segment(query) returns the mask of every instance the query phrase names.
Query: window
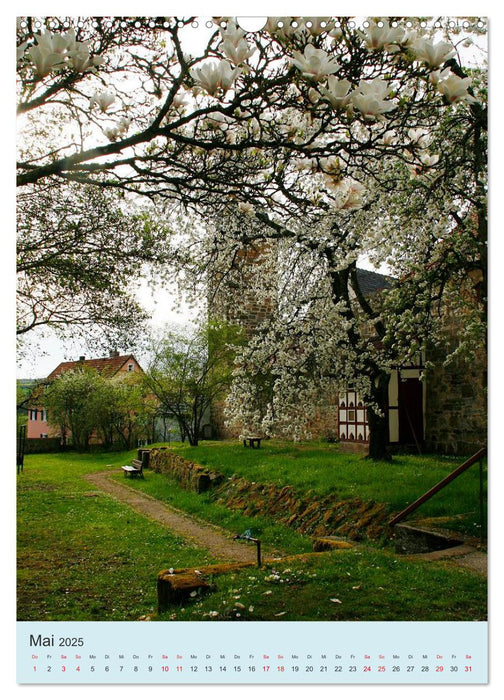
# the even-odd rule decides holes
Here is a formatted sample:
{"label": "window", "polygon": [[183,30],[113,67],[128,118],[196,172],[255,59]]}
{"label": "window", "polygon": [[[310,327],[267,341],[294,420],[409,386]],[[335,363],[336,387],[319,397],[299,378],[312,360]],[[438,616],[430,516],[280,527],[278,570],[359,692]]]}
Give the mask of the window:
{"label": "window", "polygon": [[45,439],[49,436],[47,434],[43,433],[41,433],[40,436],[41,439]]}
{"label": "window", "polygon": [[37,409],[31,409],[29,412],[29,420],[34,421],[38,420],[37,419],[37,413],[38,413]]}
{"label": "window", "polygon": [[133,372],[134,370],[134,365],[135,364],[131,363],[129,364],[128,365],[128,372]]}
{"label": "window", "polygon": [[41,420],[47,422],[48,420],[48,413],[47,409],[43,409],[41,412]]}

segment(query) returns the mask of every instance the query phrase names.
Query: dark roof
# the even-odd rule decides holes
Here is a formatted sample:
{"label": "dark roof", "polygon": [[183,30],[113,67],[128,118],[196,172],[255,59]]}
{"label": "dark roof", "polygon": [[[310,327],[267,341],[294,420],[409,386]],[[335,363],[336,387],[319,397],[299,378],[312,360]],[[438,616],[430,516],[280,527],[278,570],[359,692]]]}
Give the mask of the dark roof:
{"label": "dark roof", "polygon": [[392,278],[382,274],[364,269],[360,268],[357,268],[357,278],[362,294],[367,295],[391,287],[392,282]]}
{"label": "dark roof", "polygon": [[107,377],[112,377],[129,361],[133,360],[140,366],[131,353],[130,355],[91,359],[81,359],[77,361],[69,361],[60,363],[48,376],[46,381],[49,381],[64,373],[81,367],[94,369],[101,374]]}

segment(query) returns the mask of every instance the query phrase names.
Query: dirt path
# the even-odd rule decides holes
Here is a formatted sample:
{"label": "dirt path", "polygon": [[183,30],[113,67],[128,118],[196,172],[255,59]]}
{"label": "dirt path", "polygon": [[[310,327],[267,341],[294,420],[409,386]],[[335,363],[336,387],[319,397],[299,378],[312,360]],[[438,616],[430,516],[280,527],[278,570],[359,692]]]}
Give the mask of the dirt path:
{"label": "dirt path", "polygon": [[[165,504],[151,496],[143,493],[126,484],[122,484],[110,478],[117,470],[85,475],[85,479],[95,487],[117,499],[139,513],[165,526],[170,530],[192,542],[193,544],[206,550],[220,562],[232,562],[247,563],[256,561],[256,547],[252,544],[234,541],[228,532],[205,521],[200,521],[173,507]],[[487,554],[469,546],[464,545],[445,550],[424,554],[404,555],[413,559],[421,559],[436,561],[449,559],[455,564],[486,575]],[[263,551],[263,559],[282,556],[280,552],[270,553],[270,557],[265,557]]]}
{"label": "dirt path", "polygon": [[230,534],[218,527],[205,522],[198,521],[192,517],[164,503],[125,484],[121,484],[109,477],[113,474],[117,474],[116,470],[85,475],[85,479],[99,489],[127,505],[137,512],[165,526],[173,532],[191,541],[194,545],[205,549],[213,556],[221,562],[256,562],[256,546],[245,542],[235,542]]}
{"label": "dirt path", "polygon": [[477,572],[483,575],[487,575],[487,553],[479,550],[474,547],[467,545],[460,545],[446,549],[422,554],[408,555],[412,559],[421,559],[429,561],[450,561],[457,565]]}

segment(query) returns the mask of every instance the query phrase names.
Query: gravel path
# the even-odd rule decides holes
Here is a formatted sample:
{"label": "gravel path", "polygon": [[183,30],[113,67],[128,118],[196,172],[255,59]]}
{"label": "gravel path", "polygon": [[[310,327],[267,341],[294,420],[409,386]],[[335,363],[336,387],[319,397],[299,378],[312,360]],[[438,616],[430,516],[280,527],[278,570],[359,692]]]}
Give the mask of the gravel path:
{"label": "gravel path", "polygon": [[256,562],[256,545],[243,542],[239,543],[233,540],[231,535],[222,529],[208,523],[199,521],[192,517],[164,503],[125,484],[121,484],[109,477],[113,474],[118,474],[115,470],[85,475],[84,478],[94,486],[132,508],[137,512],[165,526],[173,532],[191,541],[194,545],[205,549],[213,556],[221,562]]}

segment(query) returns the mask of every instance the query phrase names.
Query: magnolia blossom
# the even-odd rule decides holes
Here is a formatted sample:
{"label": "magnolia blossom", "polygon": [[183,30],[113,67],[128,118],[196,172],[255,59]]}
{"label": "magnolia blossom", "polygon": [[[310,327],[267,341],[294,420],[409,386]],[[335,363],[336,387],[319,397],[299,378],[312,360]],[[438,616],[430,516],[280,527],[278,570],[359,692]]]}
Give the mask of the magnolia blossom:
{"label": "magnolia blossom", "polygon": [[103,113],[112,105],[115,100],[115,96],[110,92],[106,91],[107,92],[97,93],[91,98],[90,103],[90,109],[96,104]]}
{"label": "magnolia blossom", "polygon": [[104,133],[107,138],[111,141],[116,141],[118,138],[126,135],[129,129],[131,123],[131,119],[124,117],[122,117],[117,124],[104,128]]}
{"label": "magnolia blossom", "polygon": [[37,44],[28,50],[27,55],[33,64],[37,77],[45,77],[51,72],[60,70],[67,67],[79,72],[93,70],[104,61],[100,55],[91,57],[88,43],[76,41],[75,32],[73,28],[63,35],[45,31],[35,37]]}
{"label": "magnolia blossom", "polygon": [[428,170],[436,165],[439,161],[440,156],[437,154],[429,154],[425,152],[420,155],[420,163],[416,162],[411,162],[407,163],[407,167],[409,171],[412,178],[424,178],[428,174]]}
{"label": "magnolia blossom", "polygon": [[332,42],[335,46],[340,40],[343,36],[343,33],[340,27],[336,27],[330,31],[328,35],[332,38]]}
{"label": "magnolia blossom", "polygon": [[47,30],[36,36],[37,45],[44,51],[48,53],[52,53],[63,54],[66,50],[72,46],[75,41],[75,35],[70,33],[63,35],[53,33]]}
{"label": "magnolia blossom", "polygon": [[251,47],[245,39],[242,39],[236,44],[229,39],[223,40],[222,49],[228,59],[236,66],[241,64],[255,53],[255,47]]}
{"label": "magnolia blossom", "polygon": [[398,139],[397,134],[392,130],[388,130],[390,131],[386,131],[384,135],[382,140],[385,145],[392,145],[396,143],[397,143]]}
{"label": "magnolia blossom", "polygon": [[476,102],[475,98],[468,94],[467,90],[471,83],[471,79],[469,77],[461,78],[451,73],[448,77],[442,80],[437,84],[437,88],[444,96],[448,102],[455,103],[463,101],[470,102]]}
{"label": "magnolia blossom", "polygon": [[404,37],[404,29],[397,27],[391,28],[387,20],[382,20],[379,24],[375,22],[370,23],[370,26],[366,28],[364,32],[360,32],[364,39],[367,47],[372,50],[383,48],[388,45],[401,43]]}
{"label": "magnolia blossom", "polygon": [[230,63],[225,60],[221,60],[217,63],[213,62],[204,64],[202,66],[191,69],[190,74],[198,86],[202,88],[209,94],[215,97],[221,91],[225,94],[231,87],[234,82],[241,72],[240,68],[232,68]]}
{"label": "magnolia blossom", "polygon": [[316,49],[310,44],[305,47],[304,54],[298,51],[293,52],[293,56],[292,63],[301,71],[303,76],[319,81],[323,80],[326,76],[334,73],[341,67],[334,58],[332,58],[322,49]]}
{"label": "magnolia blossom", "polygon": [[318,172],[318,162],[316,158],[300,158],[295,161],[293,166],[295,170],[300,171],[304,170],[308,170],[314,172]]}
{"label": "magnolia blossom", "polygon": [[181,89],[173,98],[172,104],[174,108],[178,110],[183,111],[185,107],[189,104],[189,100],[187,94]]}
{"label": "magnolia blossom", "polygon": [[122,117],[119,121],[117,127],[119,135],[125,135],[128,131],[131,124],[131,120],[130,118]]}
{"label": "magnolia blossom", "polygon": [[349,92],[351,84],[347,79],[339,80],[334,76],[332,75],[328,77],[328,87],[326,88],[322,86],[320,90],[325,99],[336,109],[341,109],[347,105],[350,97]]}
{"label": "magnolia blossom", "polygon": [[362,205],[362,200],[365,189],[363,185],[352,178],[347,178],[337,181],[330,177],[326,177],[326,184],[336,197],[335,207],[338,209],[349,210],[360,208]]}
{"label": "magnolia blossom", "polygon": [[396,108],[396,103],[392,100],[383,99],[388,96],[390,89],[386,81],[376,77],[373,81],[361,80],[357,89],[351,93],[351,101],[354,107],[360,111],[366,120],[371,121],[375,119],[378,115],[389,112]]}
{"label": "magnolia blossom", "polygon": [[255,210],[252,204],[251,204],[247,202],[239,202],[238,205],[238,210],[242,213],[251,216],[254,214]]}
{"label": "magnolia blossom", "polygon": [[420,154],[420,159],[422,163],[425,167],[432,167],[438,163],[439,159],[439,155],[437,154],[432,154],[432,155],[425,153]]}
{"label": "magnolia blossom", "polygon": [[78,72],[83,72],[88,70],[92,70],[103,62],[103,58],[100,56],[91,57],[89,51],[88,45],[82,42],[76,42],[75,46],[72,50],[68,51],[69,66],[74,70]]}
{"label": "magnolia blossom", "polygon": [[16,50],[16,59],[18,63],[24,56],[27,47],[27,43],[26,41],[20,45]]}
{"label": "magnolia blossom", "polygon": [[47,51],[46,49],[40,46],[33,46],[28,50],[27,55],[33,64],[36,75],[41,78],[45,77],[54,70],[63,66],[63,60],[61,54]]}
{"label": "magnolia blossom", "polygon": [[235,45],[236,45],[245,37],[245,33],[243,29],[237,25],[233,19],[229,19],[226,23],[226,27],[221,27],[220,32],[223,41],[228,40]]}
{"label": "magnolia blossom", "polygon": [[28,50],[27,55],[34,65],[35,73],[40,77],[44,77],[54,70],[61,69],[64,65],[64,59],[63,52],[67,49],[69,44],[66,36],[55,34],[49,31],[44,31],[35,36],[36,44]]}
{"label": "magnolia blossom", "polygon": [[331,156],[319,159],[319,164],[320,168],[323,172],[327,174],[336,175],[340,173],[340,159],[336,156]]}
{"label": "magnolia blossom", "polygon": [[222,49],[227,58],[236,66],[238,66],[253,55],[256,49],[250,46],[246,40],[244,31],[236,25],[233,21],[229,21],[225,30],[221,28],[222,44]]}
{"label": "magnolia blossom", "polygon": [[90,70],[92,71],[99,65],[103,63],[103,57],[98,55],[91,58],[89,44],[76,41],[75,30],[72,28],[63,36],[67,42],[67,54],[69,66],[75,71],[82,72]]}
{"label": "magnolia blossom", "polygon": [[227,116],[220,112],[214,111],[208,114],[204,120],[204,124],[207,128],[216,129],[214,130],[222,129],[226,125],[233,121]]}
{"label": "magnolia blossom", "polygon": [[419,128],[414,129],[408,129],[408,136],[412,144],[420,148],[427,148],[430,144],[432,140],[432,134],[425,129]]}
{"label": "magnolia blossom", "polygon": [[103,131],[106,137],[111,141],[116,141],[119,135],[117,126],[115,125],[116,126],[104,127]]}
{"label": "magnolia blossom", "polygon": [[446,42],[440,42],[436,44],[426,39],[419,39],[412,43],[411,49],[416,59],[426,62],[430,67],[435,68],[444,63],[456,53],[452,45]]}
{"label": "magnolia blossom", "polygon": [[338,156],[329,156],[322,158],[302,158],[295,161],[294,165],[294,169],[298,171],[307,170],[313,173],[322,171],[324,174],[334,176],[339,175],[340,171],[340,162]]}
{"label": "magnolia blossom", "polygon": [[433,71],[429,74],[429,82],[436,86],[442,80],[448,77],[451,73],[450,69],[448,67],[442,71],[439,70]]}

